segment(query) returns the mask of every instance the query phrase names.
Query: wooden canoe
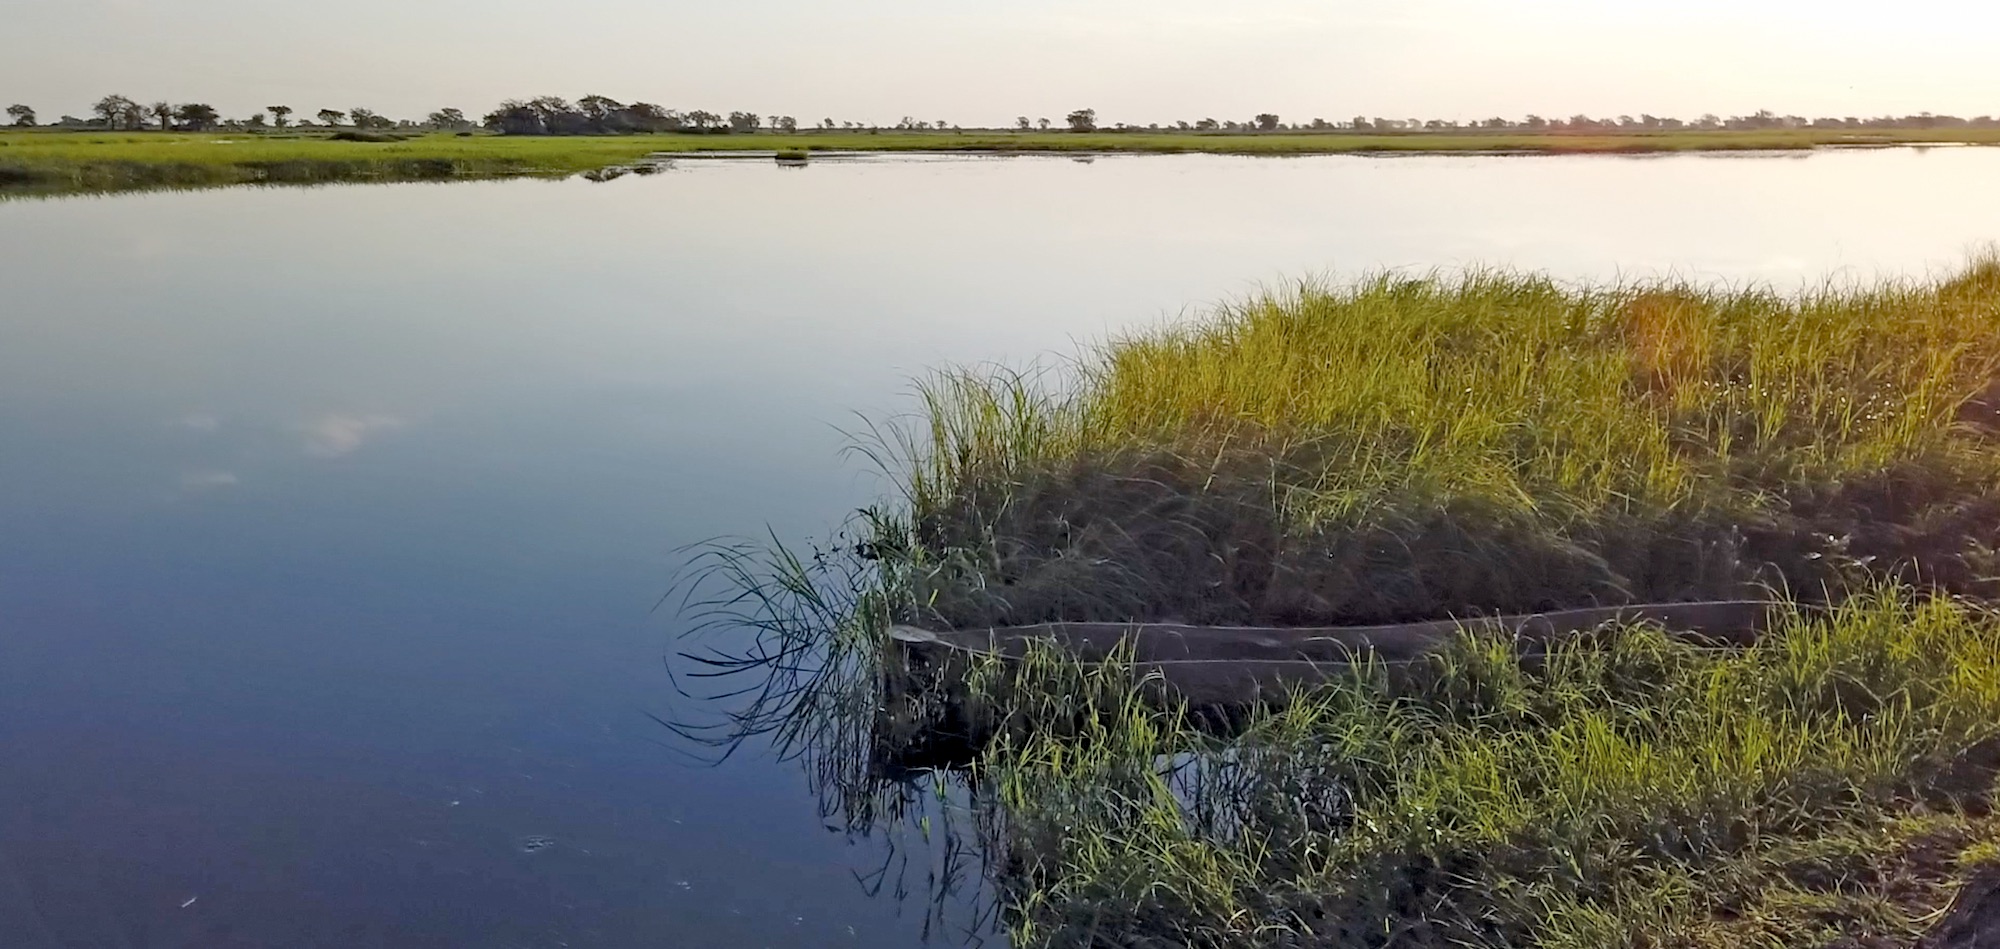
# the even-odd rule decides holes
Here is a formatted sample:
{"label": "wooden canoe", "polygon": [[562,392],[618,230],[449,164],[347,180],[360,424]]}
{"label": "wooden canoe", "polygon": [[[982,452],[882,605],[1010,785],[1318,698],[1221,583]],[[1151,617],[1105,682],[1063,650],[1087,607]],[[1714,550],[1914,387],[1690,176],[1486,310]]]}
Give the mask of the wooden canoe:
{"label": "wooden canoe", "polygon": [[1311,686],[1343,673],[1357,660],[1402,665],[1438,651],[1464,630],[1509,635],[1531,652],[1611,626],[1651,624],[1683,640],[1710,646],[1743,646],[1796,612],[1796,607],[1763,601],[1712,601],[1599,607],[1510,616],[1464,618],[1379,626],[1292,628],[1198,626],[1174,623],[1053,623],[1016,627],[931,631],[908,626],[894,626],[889,633],[911,666],[935,670],[962,666],[965,659],[995,655],[1017,660],[1036,642],[1052,644],[1086,662],[1101,662],[1120,646],[1129,648],[1138,674],[1155,678],[1194,706],[1231,706],[1283,700],[1294,688]]}

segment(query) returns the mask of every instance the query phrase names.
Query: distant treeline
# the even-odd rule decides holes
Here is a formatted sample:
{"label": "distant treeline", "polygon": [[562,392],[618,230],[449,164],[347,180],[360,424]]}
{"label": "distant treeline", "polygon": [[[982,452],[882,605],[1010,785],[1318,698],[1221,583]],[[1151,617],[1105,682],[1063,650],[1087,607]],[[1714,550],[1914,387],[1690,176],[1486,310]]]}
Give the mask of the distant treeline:
{"label": "distant treeline", "polygon": [[[301,127],[467,131],[479,128],[510,135],[602,135],[673,132],[711,134],[801,131],[801,123],[793,116],[737,111],[676,110],[645,102],[624,103],[601,95],[590,95],[573,102],[552,95],[504,102],[476,123],[457,108],[439,109],[420,120],[388,118],[369,108],[319,109],[308,121],[287,105],[271,105],[245,118],[223,118],[214,107],[201,103],[172,104],[162,101],[149,104],[114,94],[98,101],[88,119],[65,115],[52,126],[79,129],[211,131]],[[1650,115],[1544,117],[1532,114],[1519,119],[1496,117],[1476,121],[1358,116],[1339,121],[1322,118],[1288,123],[1275,113],[1263,113],[1243,120],[1208,118],[1142,125],[1123,123],[1101,125],[1094,109],[1077,109],[1060,119],[1017,117],[1011,127],[1023,131],[1060,128],[1080,132],[1468,132],[1485,131],[1599,133],[1603,132],[1997,128],[2000,120],[1990,115],[1972,118],[1924,113],[1903,116],[1841,117],[1782,115],[1767,110],[1728,118],[1711,113],[1691,120]],[[825,118],[803,127],[809,130],[963,130],[947,120],[924,120],[907,116],[890,125]],[[17,104],[5,109],[15,127],[37,127],[39,114],[30,106]]]}

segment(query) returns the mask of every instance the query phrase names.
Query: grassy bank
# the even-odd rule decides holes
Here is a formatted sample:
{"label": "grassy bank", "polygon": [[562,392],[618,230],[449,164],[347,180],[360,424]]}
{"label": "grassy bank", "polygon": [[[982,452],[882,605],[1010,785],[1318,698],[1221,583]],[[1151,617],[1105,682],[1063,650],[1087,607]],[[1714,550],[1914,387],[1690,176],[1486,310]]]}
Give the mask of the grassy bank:
{"label": "grassy bank", "polygon": [[1915,946],[1967,881],[2000,869],[2000,822],[1993,817],[1993,770],[2000,753],[2000,619],[1956,605],[1890,593],[1855,601],[1828,620],[1798,620],[1748,652],[1702,652],[1641,628],[1525,662],[1507,642],[1466,640],[1397,692],[1371,669],[1253,721],[1244,735],[1222,744],[1189,727],[1183,714],[1133,701],[1130,681],[1116,672],[1069,668],[1057,657],[994,673],[1019,715],[1045,722],[1057,704],[1075,730],[1021,729],[989,750],[978,771],[986,853],[1017,946],[1696,947]]}
{"label": "grassy bank", "polygon": [[[1994,775],[2000,764],[2000,614],[1991,611],[2000,498],[2000,261],[1981,260],[1944,279],[1788,294],[1684,285],[1568,286],[1530,275],[1386,276],[1250,300],[1187,323],[1113,340],[1047,376],[949,372],[926,386],[924,411],[873,444],[905,497],[860,519],[851,559],[835,547],[805,559],[755,546],[711,552],[727,594],[703,601],[710,621],[755,632],[753,648],[702,663],[731,677],[768,675],[728,727],[803,755],[847,826],[869,830],[920,812],[883,750],[926,723],[979,720],[993,736],[967,769],[929,778],[983,867],[1001,926],[1019,947],[1863,947],[1916,945],[1964,889],[1987,893],[2000,878]],[[1086,666],[1049,652],[974,667],[965,697],[916,700],[887,720],[881,690],[886,625],[970,626],[1070,619],[1336,624],[1645,599],[1715,598],[1774,590],[1834,606],[1796,614],[1748,650],[1705,649],[1633,627],[1529,655],[1514,641],[1473,636],[1395,676],[1374,665],[1217,732],[1185,709],[1152,701],[1125,663]],[[1974,901],[1950,918],[1968,929],[2000,922],[2000,906]]]}
{"label": "grassy bank", "polygon": [[1098,152],[1288,155],[1356,153],[1644,153],[1717,150],[1794,150],[1836,145],[1881,145],[1923,143],[2000,144],[2000,130],[1947,130],[1821,131],[1807,130],[1579,134],[1485,133],[1288,133],[832,132],[546,138],[435,134],[379,142],[340,141],[323,134],[0,131],[0,190],[57,192],[200,186],[258,182],[303,183],[351,180],[427,180],[444,178],[571,174],[627,163],[656,152],[809,151],[1043,153]]}
{"label": "grassy bank", "polygon": [[882,522],[888,562],[905,571],[924,622],[950,627],[1083,620],[1179,619],[1213,624],[1332,625],[1423,619],[1469,612],[1524,612],[1585,604],[1755,597],[1772,588],[1810,600],[1886,577],[1961,593],[1991,593],[2000,498],[2000,261],[1985,260],[1944,281],[1782,294],[1667,284],[1575,288],[1530,275],[1388,276],[1234,304],[1193,323],[1110,341],[1059,374],[943,373],[926,387],[926,412],[885,444],[889,465],[907,476],[907,504]]}

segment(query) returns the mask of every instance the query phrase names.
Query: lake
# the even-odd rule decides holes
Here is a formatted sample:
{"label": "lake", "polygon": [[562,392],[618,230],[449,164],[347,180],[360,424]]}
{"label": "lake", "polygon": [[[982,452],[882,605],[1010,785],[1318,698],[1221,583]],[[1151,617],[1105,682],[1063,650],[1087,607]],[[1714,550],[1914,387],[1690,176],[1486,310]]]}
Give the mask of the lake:
{"label": "lake", "polygon": [[843,448],[861,420],[909,410],[908,380],[943,363],[1028,362],[1299,277],[1491,263],[1598,280],[1662,275],[1783,287],[1948,269],[2000,231],[2000,149],[1934,148],[1734,156],[1303,158],[1164,157],[862,159],[784,170],[765,162],[684,160],[654,177],[203,191],[0,202],[0,940],[9,947],[520,946],[901,946],[926,940],[926,867],[913,865],[900,899],[886,842],[831,830],[801,769],[750,748],[717,766],[654,719],[703,712],[669,668],[688,620],[660,602],[691,544],[726,534],[820,538],[887,487]]}

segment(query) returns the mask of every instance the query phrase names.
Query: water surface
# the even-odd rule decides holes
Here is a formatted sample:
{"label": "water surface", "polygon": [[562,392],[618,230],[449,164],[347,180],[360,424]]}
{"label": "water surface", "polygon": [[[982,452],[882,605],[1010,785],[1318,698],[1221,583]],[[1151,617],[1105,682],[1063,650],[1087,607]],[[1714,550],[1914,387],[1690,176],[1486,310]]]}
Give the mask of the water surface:
{"label": "water surface", "polygon": [[1168,157],[876,160],[780,169],[759,162],[691,163],[649,178],[208,191],[0,203],[0,942],[12,947],[916,945],[924,907],[865,892],[884,845],[828,831],[797,769],[751,753],[707,768],[650,718],[684,711],[664,663],[683,621],[654,610],[685,544],[724,533],[822,534],[883,487],[840,450],[857,416],[905,409],[906,379],[940,362],[1023,361],[1301,275],[1484,263],[1597,279],[1664,274],[1780,285],[1930,273],[2000,232],[2000,149],[1928,149],[1775,156],[1292,158]]}

